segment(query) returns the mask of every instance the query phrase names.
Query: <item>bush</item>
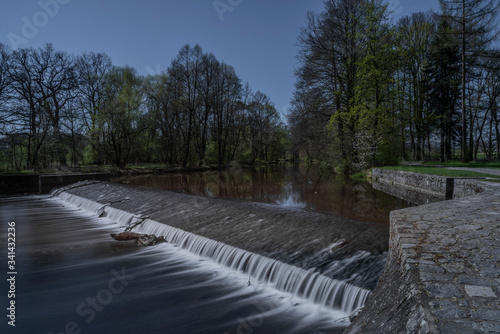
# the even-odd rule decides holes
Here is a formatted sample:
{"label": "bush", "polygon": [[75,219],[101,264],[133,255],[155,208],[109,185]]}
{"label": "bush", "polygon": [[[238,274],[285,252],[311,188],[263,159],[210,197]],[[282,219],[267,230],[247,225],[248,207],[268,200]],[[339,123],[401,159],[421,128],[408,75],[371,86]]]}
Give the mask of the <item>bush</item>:
{"label": "bush", "polygon": [[394,144],[385,142],[379,145],[378,151],[376,157],[375,164],[378,166],[388,166],[399,165],[400,161],[400,150]]}

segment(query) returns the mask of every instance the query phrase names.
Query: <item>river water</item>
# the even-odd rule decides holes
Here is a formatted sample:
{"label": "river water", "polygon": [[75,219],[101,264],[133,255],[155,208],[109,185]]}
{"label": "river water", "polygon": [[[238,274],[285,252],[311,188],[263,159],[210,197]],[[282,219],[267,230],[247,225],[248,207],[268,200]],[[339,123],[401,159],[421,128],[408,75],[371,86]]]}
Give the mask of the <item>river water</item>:
{"label": "river water", "polygon": [[[0,218],[3,222],[2,241],[6,239],[6,222],[16,222],[16,269],[15,300],[16,310],[15,327],[9,326],[4,314],[1,333],[295,333],[340,333],[346,325],[342,319],[346,314],[312,304],[262,285],[248,281],[248,277],[236,273],[167,244],[141,248],[131,244],[119,243],[111,239],[108,234],[124,230],[120,225],[52,198],[41,197],[0,198]],[[2,305],[5,313],[7,285],[3,279]],[[2,247],[2,264],[5,264],[6,247]]]}
{"label": "river water", "polygon": [[335,213],[345,217],[377,223],[388,224],[390,211],[405,208],[413,204],[373,188],[369,182],[363,181],[355,181],[329,170],[322,169],[317,166],[308,166],[301,164],[268,165],[258,168],[237,168],[221,171],[198,172],[188,173],[174,173],[163,175],[150,175],[118,178],[116,182],[137,186],[150,187],[184,193],[211,197],[228,198],[273,204],[281,206],[292,207]]}
{"label": "river water", "polygon": [[[348,312],[329,307],[322,306],[255,280],[248,276],[168,243],[160,244],[153,247],[141,247],[112,240],[108,234],[124,231],[122,224],[51,196],[0,197],[1,244],[6,246],[7,234],[7,222],[16,222],[16,254],[15,297],[5,300],[9,286],[4,278],[2,286],[3,305],[15,300],[15,327],[8,325],[9,319],[4,316],[1,333],[305,333],[341,333],[348,324]],[[268,169],[248,173],[217,172],[121,179],[120,182],[165,188],[169,184],[169,189],[208,196],[233,197],[240,199],[273,203],[277,205],[340,213],[348,217],[380,224],[387,224],[389,210],[409,205],[404,202],[373,190],[369,184],[336,179],[333,175],[326,176],[317,170],[297,168],[284,170]],[[3,245],[1,254],[2,272],[6,274],[7,252]]]}

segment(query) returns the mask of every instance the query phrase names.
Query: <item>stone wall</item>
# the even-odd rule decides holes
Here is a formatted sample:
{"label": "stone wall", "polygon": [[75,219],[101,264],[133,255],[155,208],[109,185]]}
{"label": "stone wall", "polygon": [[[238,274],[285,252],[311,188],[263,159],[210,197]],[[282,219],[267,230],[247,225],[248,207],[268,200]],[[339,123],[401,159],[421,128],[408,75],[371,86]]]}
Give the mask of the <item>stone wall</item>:
{"label": "stone wall", "polygon": [[433,194],[425,193],[411,189],[400,185],[392,184],[389,182],[377,181],[373,180],[372,185],[374,189],[384,192],[396,197],[407,201],[415,205],[420,205],[432,203],[441,201],[445,200],[445,194]]}
{"label": "stone wall", "polygon": [[416,204],[423,204],[443,200],[467,197],[484,191],[484,184],[476,181],[482,178],[452,177],[440,176],[401,171],[382,169],[373,169],[372,173],[372,177],[374,188],[387,192],[397,197],[408,200]]}
{"label": "stone wall", "polygon": [[[360,315],[355,318],[345,333],[471,333],[500,332],[500,246],[500,184],[487,183],[476,180],[454,180],[454,197],[462,197],[472,193],[477,193],[468,197],[424,205],[391,212],[390,242],[387,263],[375,289]],[[429,181],[435,192],[437,183],[443,185],[444,181],[422,175],[404,175],[411,173],[387,171],[375,172],[373,176],[380,180],[382,175],[389,184],[389,175],[394,175],[397,182],[421,180],[422,186],[412,184],[410,188],[422,188]]]}
{"label": "stone wall", "polygon": [[373,169],[372,176],[373,181],[403,187],[410,190],[419,192],[444,199],[446,195],[447,183],[447,177],[421,174],[410,172],[398,171],[383,169]]}

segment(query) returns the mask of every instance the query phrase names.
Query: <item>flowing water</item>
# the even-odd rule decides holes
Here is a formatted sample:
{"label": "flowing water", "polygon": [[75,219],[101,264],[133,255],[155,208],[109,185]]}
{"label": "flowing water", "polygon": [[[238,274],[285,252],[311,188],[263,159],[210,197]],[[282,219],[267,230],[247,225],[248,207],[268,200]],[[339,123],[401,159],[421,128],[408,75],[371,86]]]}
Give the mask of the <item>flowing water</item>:
{"label": "flowing water", "polygon": [[[2,333],[291,333],[341,333],[348,324],[346,317],[365,302],[384,264],[385,255],[378,245],[336,256],[334,251],[348,243],[360,249],[354,242],[358,236],[361,245],[371,240],[362,234],[372,235],[364,230],[375,224],[375,231],[387,231],[388,211],[409,204],[371,189],[366,183],[351,183],[325,176],[316,169],[268,169],[250,172],[216,172],[120,179],[120,182],[158,187],[212,197],[227,197],[271,203],[279,206],[301,208],[291,212],[298,217],[319,215],[312,210],[336,212],[351,218],[375,223],[364,223],[347,219],[335,224],[316,222],[298,232],[303,233],[303,243],[293,234],[267,240],[267,235],[280,234],[272,229],[283,222],[278,221],[263,229],[267,245],[256,247],[232,246],[212,236],[227,234],[228,241],[239,237],[223,229],[205,237],[200,235],[204,229],[202,222],[211,218],[193,210],[180,211],[193,216],[189,222],[198,228],[190,232],[158,221],[157,217],[166,217],[175,224],[175,215],[166,215],[167,208],[146,219],[128,211],[133,207],[129,204],[110,205],[120,198],[133,199],[138,206],[144,207],[163,195],[130,188],[110,187],[107,194],[105,186],[89,185],[87,192],[97,198],[104,197],[103,202],[87,199],[68,192],[60,192],[53,196],[40,196],[0,198],[1,241],[7,240],[7,222],[16,222],[16,328],[2,324]],[[127,226],[136,225],[133,231],[164,236],[168,242],[151,247],[141,247],[112,240],[108,234],[121,232]],[[242,219],[232,227],[245,234],[245,228],[252,223]],[[190,207],[195,198],[168,197]],[[245,210],[244,204],[235,202],[232,215]],[[342,225],[343,238],[329,237]],[[219,202],[207,202],[207,206],[216,207]],[[0,256],[3,265],[6,256],[5,250]],[[72,192],[85,192],[85,186]],[[293,225],[294,221],[285,219],[284,223]],[[194,228],[182,220],[181,225]],[[277,249],[268,248],[274,242]],[[199,211],[210,211],[204,206]],[[294,246],[288,252],[287,244]]]}
{"label": "flowing water", "polygon": [[[15,328],[8,325],[5,316],[1,328],[3,333],[292,333],[340,333],[346,325],[342,319],[347,313],[320,306],[257,282],[248,282],[248,276],[240,274],[167,243],[142,248],[126,243],[119,243],[111,239],[108,234],[124,230],[122,226],[107,218],[98,218],[95,214],[53,198],[41,197],[0,198],[0,219],[4,222],[16,222],[16,260],[17,272],[15,289],[16,317]],[[7,224],[2,224],[2,241],[6,240]],[[4,282],[1,290],[8,290]],[[6,263],[5,258],[2,253],[2,264]]]}

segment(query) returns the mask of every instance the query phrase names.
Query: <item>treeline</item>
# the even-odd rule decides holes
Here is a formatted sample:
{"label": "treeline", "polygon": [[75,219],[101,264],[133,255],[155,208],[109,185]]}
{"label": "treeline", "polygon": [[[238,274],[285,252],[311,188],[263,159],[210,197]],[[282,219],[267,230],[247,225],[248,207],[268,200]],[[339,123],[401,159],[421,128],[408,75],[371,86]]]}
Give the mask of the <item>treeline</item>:
{"label": "treeline", "polygon": [[203,52],[200,46],[184,46],[164,73],[141,77],[134,68],[114,66],[106,53],[87,53],[76,56],[57,50],[50,44],[38,49],[29,48],[12,51],[0,43],[0,169],[12,171],[49,169],[58,166],[89,164],[123,167],[130,163],[162,163],[173,166],[229,165],[233,160],[251,164],[257,161],[272,162],[284,157],[287,151],[287,131],[269,97],[260,91],[253,92],[248,84],[243,85],[234,68],[216,59],[214,55]]}
{"label": "treeline", "polygon": [[322,158],[327,152],[330,160],[336,163],[341,161],[346,170],[358,170],[371,166],[397,163],[402,159],[418,161],[436,159],[444,161],[459,157],[465,161],[476,160],[480,151],[489,159],[500,157],[500,120],[498,116],[500,87],[500,51],[494,48],[496,20],[499,4],[496,0],[440,0],[441,13],[416,13],[402,19],[396,24],[390,23],[387,5],[380,0],[326,0],[324,13],[308,15],[308,25],[302,30],[299,40],[300,48],[296,87],[289,119],[294,156],[305,155],[310,158]]}

